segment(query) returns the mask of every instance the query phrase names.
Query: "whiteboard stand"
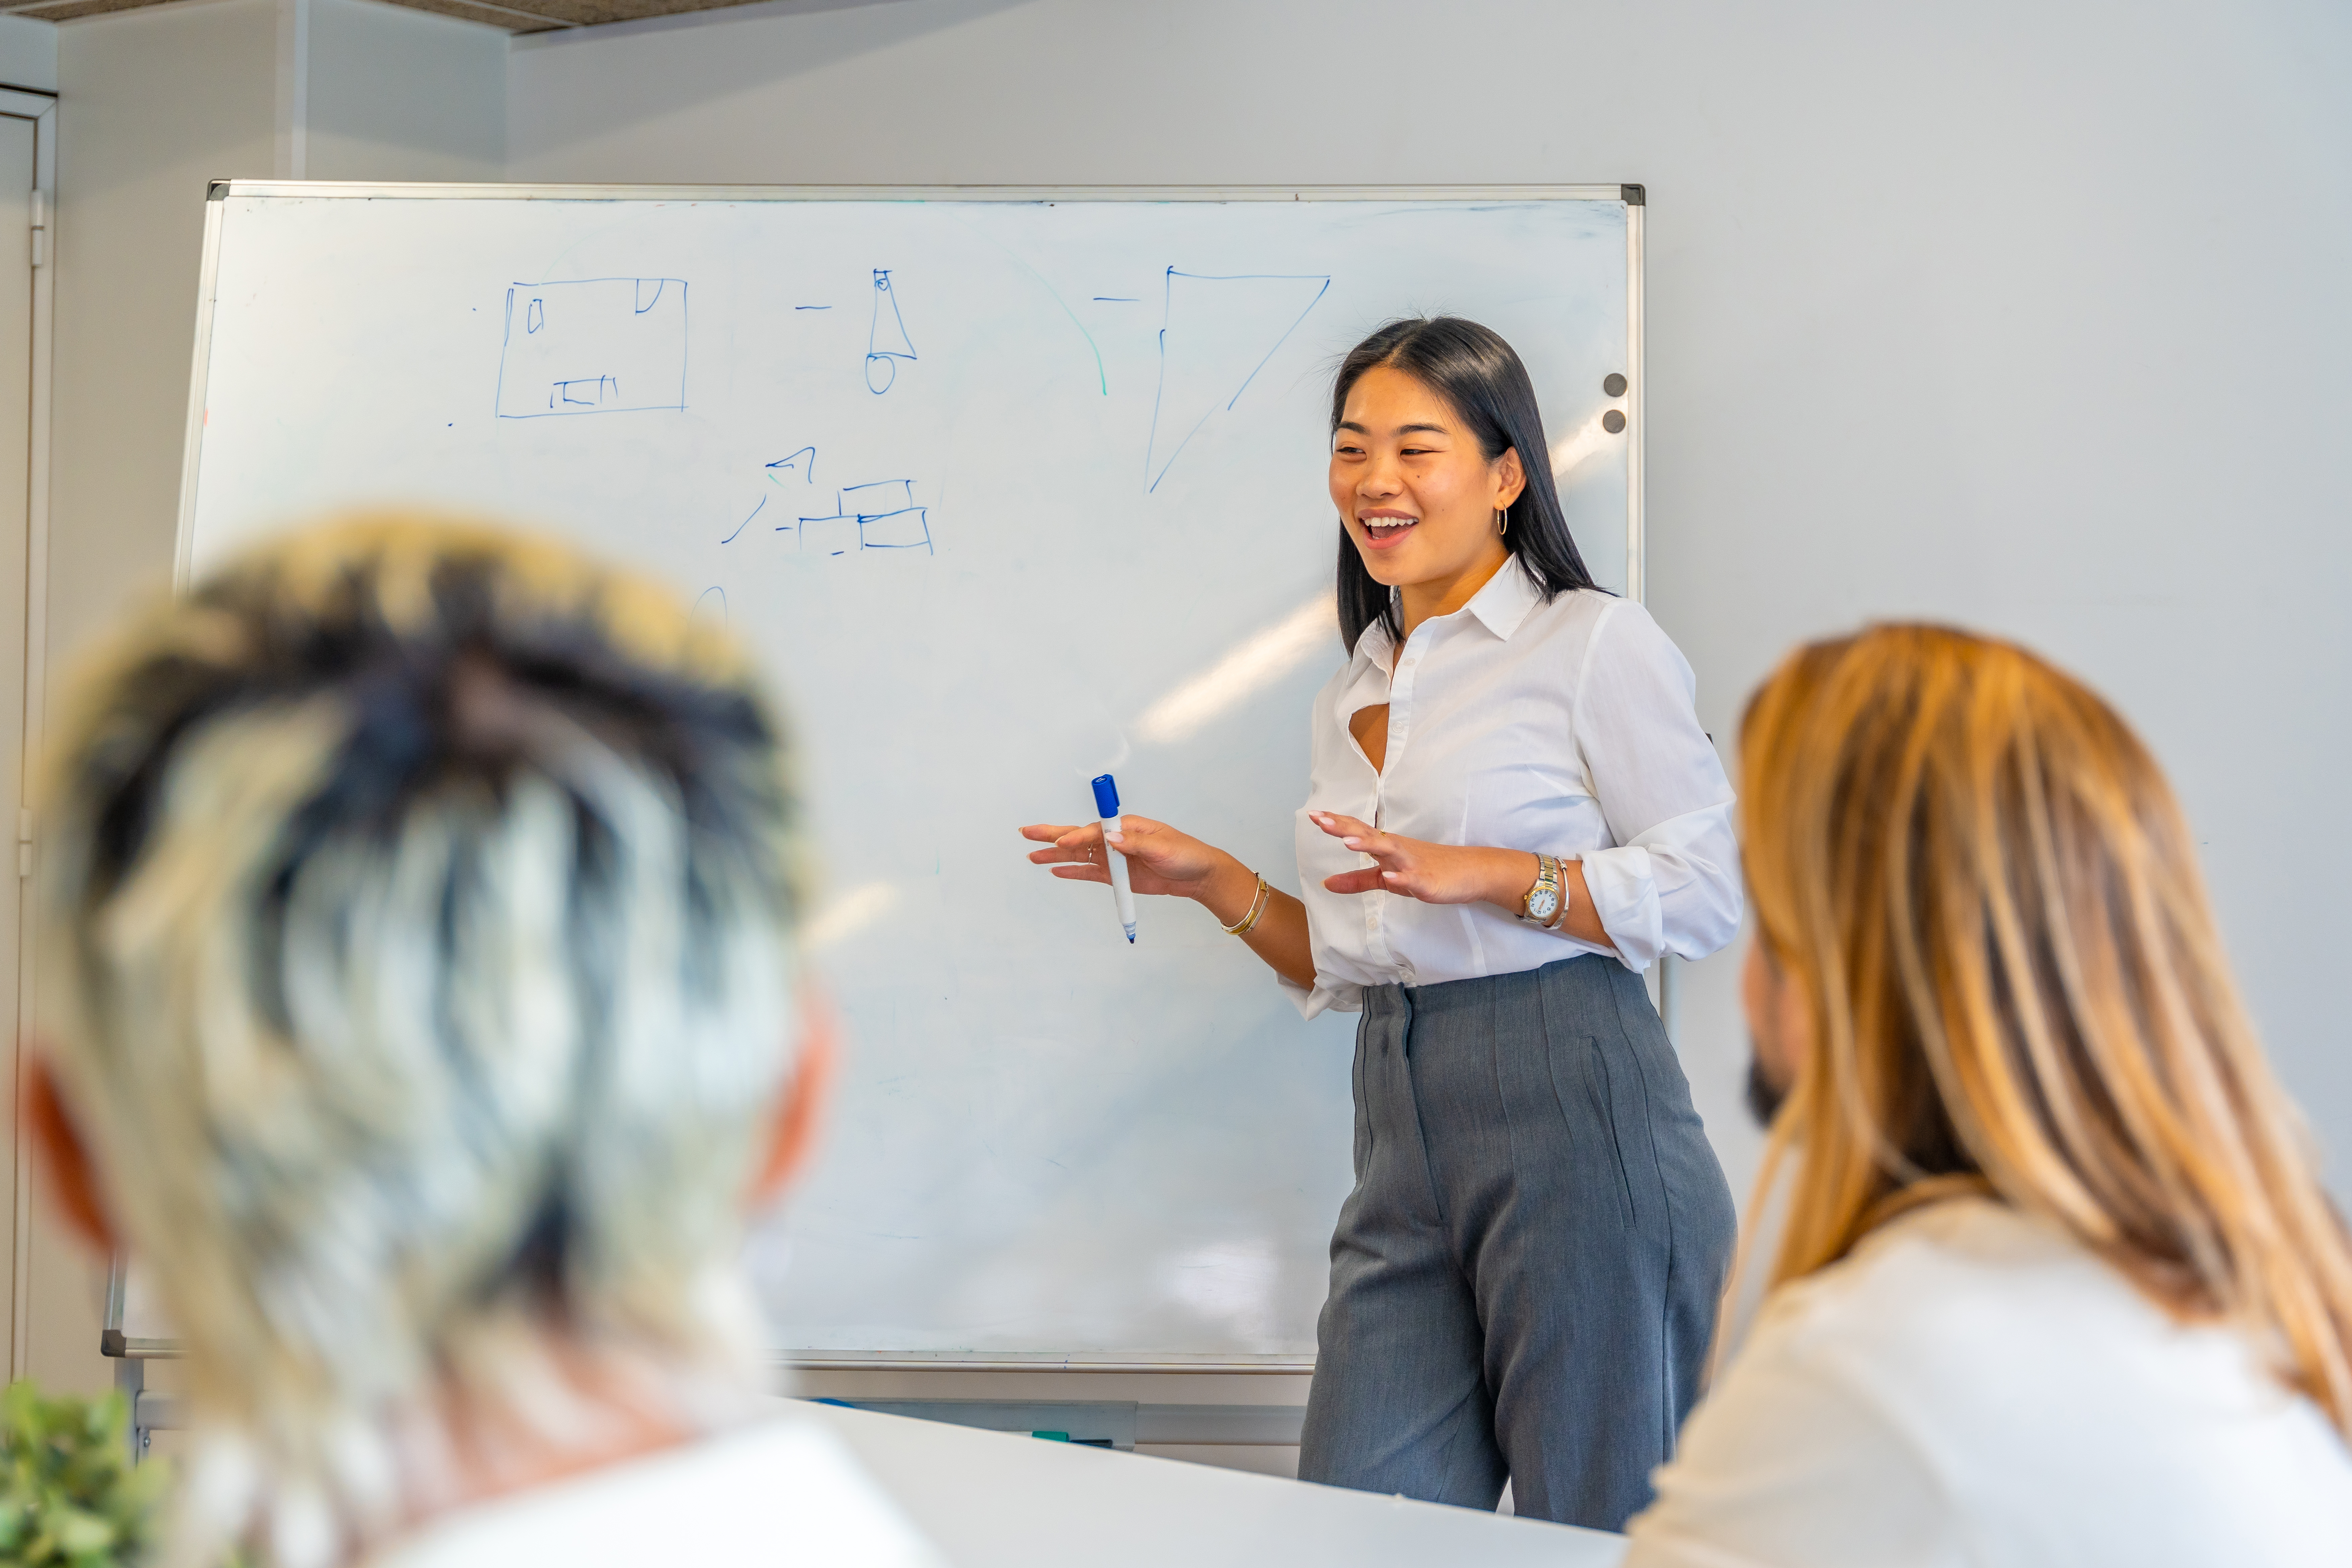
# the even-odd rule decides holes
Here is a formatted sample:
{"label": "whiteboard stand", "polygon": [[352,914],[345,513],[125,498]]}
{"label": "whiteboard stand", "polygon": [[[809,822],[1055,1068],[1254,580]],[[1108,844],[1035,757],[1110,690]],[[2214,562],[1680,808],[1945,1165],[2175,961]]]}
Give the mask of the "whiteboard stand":
{"label": "whiteboard stand", "polygon": [[145,1391],[145,1364],[152,1359],[177,1359],[182,1353],[174,1342],[162,1338],[131,1337],[126,1333],[131,1282],[128,1255],[118,1251],[110,1258],[100,1350],[102,1355],[113,1361],[113,1388],[124,1397],[130,1408],[129,1438],[131,1457],[134,1463],[144,1458],[150,1446],[150,1434],[156,1426],[173,1424],[168,1420],[153,1420],[159,1397]]}

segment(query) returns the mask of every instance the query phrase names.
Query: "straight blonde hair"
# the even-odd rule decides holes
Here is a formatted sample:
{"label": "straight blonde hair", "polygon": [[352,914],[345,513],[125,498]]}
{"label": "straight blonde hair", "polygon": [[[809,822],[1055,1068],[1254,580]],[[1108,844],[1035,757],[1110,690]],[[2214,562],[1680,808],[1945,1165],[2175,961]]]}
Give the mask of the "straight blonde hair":
{"label": "straight blonde hair", "polygon": [[2085,687],[2021,647],[1942,627],[1894,624],[1797,649],[1753,698],[1741,725],[1741,814],[1747,874],[1767,952],[1810,1004],[1812,1042],[1771,1130],[1759,1195],[1794,1156],[1789,1217],[1770,1280],[1792,1281],[1837,1261],[1896,1213],[1972,1188],[2061,1226],[2179,1319],[2230,1321],[2276,1359],[2278,1373],[2352,1436],[2352,1246],[2323,1188],[2305,1126],[2273,1076],[2234,988],[2181,813],[2157,764],[2120,717]]}

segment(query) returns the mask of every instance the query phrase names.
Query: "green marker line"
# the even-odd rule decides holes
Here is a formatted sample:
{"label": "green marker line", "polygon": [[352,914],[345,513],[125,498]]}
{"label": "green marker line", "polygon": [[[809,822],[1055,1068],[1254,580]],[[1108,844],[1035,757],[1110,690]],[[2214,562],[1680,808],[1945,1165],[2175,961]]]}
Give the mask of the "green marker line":
{"label": "green marker line", "polygon": [[1099,389],[1102,395],[1108,396],[1107,374],[1098,345],[1083,322],[1050,282],[1024,258],[999,240],[967,223],[957,220],[970,233],[993,246],[1030,274],[1066,313],[1087,342],[1097,365]]}

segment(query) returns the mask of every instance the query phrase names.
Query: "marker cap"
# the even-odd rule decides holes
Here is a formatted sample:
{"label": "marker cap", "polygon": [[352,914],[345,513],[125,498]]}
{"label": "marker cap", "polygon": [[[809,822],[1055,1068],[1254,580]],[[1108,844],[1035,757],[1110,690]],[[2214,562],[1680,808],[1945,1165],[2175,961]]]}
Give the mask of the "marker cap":
{"label": "marker cap", "polygon": [[1095,778],[1091,782],[1099,818],[1107,820],[1118,817],[1120,812],[1118,792],[1112,774],[1107,773]]}

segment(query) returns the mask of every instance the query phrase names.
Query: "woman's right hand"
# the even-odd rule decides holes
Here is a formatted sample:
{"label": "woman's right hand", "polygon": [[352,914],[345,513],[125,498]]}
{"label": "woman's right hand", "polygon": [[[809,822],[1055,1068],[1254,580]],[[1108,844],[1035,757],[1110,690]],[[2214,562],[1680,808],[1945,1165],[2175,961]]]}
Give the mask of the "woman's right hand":
{"label": "woman's right hand", "polygon": [[[1121,842],[1112,847],[1127,856],[1130,886],[1135,893],[1186,897],[1204,901],[1239,864],[1230,855],[1164,824],[1135,816],[1121,816]],[[1103,832],[1098,822],[1081,825],[1036,824],[1020,828],[1023,837],[1049,846],[1028,855],[1033,863],[1050,867],[1058,879],[1106,883],[1109,880]],[[1244,872],[1254,891],[1255,879]]]}
{"label": "woman's right hand", "polygon": [[[1120,842],[1106,852],[1100,824],[1034,824],[1019,829],[1024,838],[1047,846],[1027,856],[1062,879],[1108,883],[1107,852],[1126,854],[1130,889],[1136,893],[1192,898],[1223,926],[1234,927],[1259,906],[1259,876],[1233,856],[1164,824],[1135,816],[1121,816]],[[1306,989],[1315,984],[1315,971],[1304,907],[1293,897],[1268,889],[1259,921],[1243,939],[1251,951],[1286,979]]]}

